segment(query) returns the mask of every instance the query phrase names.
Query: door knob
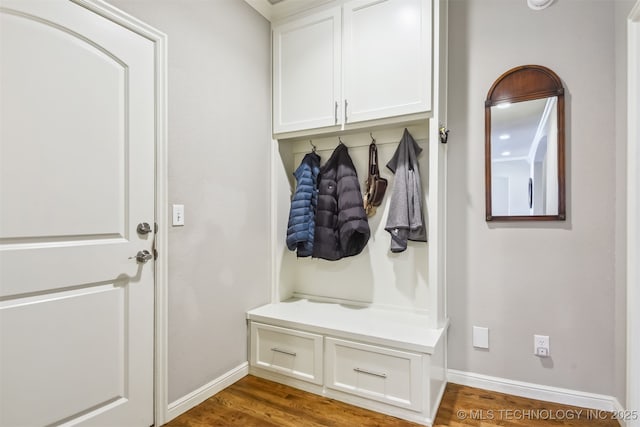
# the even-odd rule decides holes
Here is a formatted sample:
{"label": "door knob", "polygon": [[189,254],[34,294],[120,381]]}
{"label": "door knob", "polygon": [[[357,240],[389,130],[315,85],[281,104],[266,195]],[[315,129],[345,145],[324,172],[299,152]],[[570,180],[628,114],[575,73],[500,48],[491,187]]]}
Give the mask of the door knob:
{"label": "door knob", "polygon": [[147,250],[142,250],[137,253],[135,259],[136,257],[137,262],[140,263],[144,264],[145,263],[153,258],[153,255]]}
{"label": "door knob", "polygon": [[145,222],[141,222],[143,223],[139,223],[137,227],[137,233],[144,235],[150,233],[152,230],[150,224]]}

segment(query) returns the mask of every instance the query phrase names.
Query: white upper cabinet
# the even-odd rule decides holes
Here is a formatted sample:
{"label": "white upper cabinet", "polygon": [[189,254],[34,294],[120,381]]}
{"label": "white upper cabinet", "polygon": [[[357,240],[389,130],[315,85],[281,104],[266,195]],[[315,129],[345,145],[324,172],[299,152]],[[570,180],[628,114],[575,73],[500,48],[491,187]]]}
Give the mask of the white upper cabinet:
{"label": "white upper cabinet", "polygon": [[428,111],[431,107],[431,9],[428,0],[355,0],[344,4],[343,62],[344,66],[344,99],[347,104],[346,123],[383,118]]}
{"label": "white upper cabinet", "polygon": [[274,134],[335,126],[344,127],[351,123],[431,111],[432,78],[431,69],[431,0],[354,0],[273,27],[274,81]]}
{"label": "white upper cabinet", "polygon": [[340,112],[340,74],[341,12],[340,8],[334,8],[273,28],[273,61],[274,65],[273,96],[274,133],[284,132],[337,125]]}

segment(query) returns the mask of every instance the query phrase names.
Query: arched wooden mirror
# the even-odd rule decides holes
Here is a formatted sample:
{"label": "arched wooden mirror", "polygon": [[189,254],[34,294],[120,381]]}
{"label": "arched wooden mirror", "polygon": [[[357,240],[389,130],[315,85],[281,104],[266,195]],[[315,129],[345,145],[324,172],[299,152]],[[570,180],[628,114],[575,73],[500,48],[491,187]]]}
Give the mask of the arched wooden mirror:
{"label": "arched wooden mirror", "polygon": [[489,91],[485,103],[485,173],[486,221],[500,221],[565,220],[565,140],[564,117],[564,89],[560,79],[551,69],[536,65],[526,65],[511,69],[498,78]]}

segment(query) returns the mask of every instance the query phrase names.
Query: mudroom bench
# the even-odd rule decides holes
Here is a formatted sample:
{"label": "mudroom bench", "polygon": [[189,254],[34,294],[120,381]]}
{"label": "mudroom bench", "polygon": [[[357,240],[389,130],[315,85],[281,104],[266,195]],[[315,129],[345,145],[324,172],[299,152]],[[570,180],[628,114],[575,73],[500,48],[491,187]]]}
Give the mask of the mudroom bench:
{"label": "mudroom bench", "polygon": [[250,335],[250,372],[255,375],[369,409],[427,425],[432,424],[446,384],[445,375],[444,356],[446,324],[440,328],[431,328],[428,315],[424,313],[382,308],[349,302],[340,302],[296,297],[288,300],[259,307],[247,313]]}

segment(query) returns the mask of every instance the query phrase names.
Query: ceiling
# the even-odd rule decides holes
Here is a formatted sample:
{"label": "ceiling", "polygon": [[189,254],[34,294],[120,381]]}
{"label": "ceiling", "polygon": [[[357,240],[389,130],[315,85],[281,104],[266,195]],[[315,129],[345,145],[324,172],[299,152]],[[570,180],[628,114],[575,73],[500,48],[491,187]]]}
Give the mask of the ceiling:
{"label": "ceiling", "polygon": [[272,22],[283,18],[283,17],[292,15],[332,1],[333,0],[244,0],[266,18],[268,20]]}
{"label": "ceiling", "polygon": [[521,102],[510,104],[508,108],[501,108],[497,106],[491,107],[491,126],[492,160],[499,160],[520,159],[528,157],[530,148],[540,124],[547,101],[547,98]]}

